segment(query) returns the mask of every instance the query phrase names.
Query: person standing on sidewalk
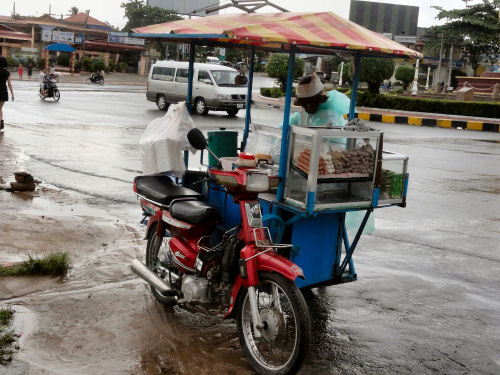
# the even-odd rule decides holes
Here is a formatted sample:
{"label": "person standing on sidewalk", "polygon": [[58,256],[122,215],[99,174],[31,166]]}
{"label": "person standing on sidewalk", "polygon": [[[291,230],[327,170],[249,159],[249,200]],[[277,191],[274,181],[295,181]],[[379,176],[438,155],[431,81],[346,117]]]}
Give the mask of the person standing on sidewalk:
{"label": "person standing on sidewalk", "polygon": [[7,62],[6,57],[0,56],[0,133],[4,131],[3,107],[4,103],[8,100],[8,96],[7,85],[10,90],[12,99],[14,102],[14,95],[10,77],[10,73],[7,69]]}
{"label": "person standing on sidewalk", "polygon": [[28,68],[28,79],[31,80],[33,67],[32,63],[29,63]]}
{"label": "person standing on sidewalk", "polygon": [[22,81],[23,71],[23,65],[21,64],[19,64],[18,71],[19,77]]}

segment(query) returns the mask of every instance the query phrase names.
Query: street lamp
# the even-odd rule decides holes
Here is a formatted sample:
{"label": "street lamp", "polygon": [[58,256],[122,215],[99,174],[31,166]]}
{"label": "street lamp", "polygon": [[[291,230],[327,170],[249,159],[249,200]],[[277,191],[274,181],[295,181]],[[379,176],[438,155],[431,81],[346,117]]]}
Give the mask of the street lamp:
{"label": "street lamp", "polygon": [[417,88],[418,82],[418,75],[419,63],[419,59],[417,59],[416,63],[415,72],[412,89],[412,95],[417,95],[418,91],[418,86]]}

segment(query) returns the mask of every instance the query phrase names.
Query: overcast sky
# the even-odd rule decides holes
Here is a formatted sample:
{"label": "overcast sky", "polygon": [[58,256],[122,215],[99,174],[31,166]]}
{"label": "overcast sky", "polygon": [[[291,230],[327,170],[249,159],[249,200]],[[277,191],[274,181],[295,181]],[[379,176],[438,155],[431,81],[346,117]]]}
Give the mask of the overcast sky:
{"label": "overcast sky", "polygon": [[[23,15],[28,15],[39,16],[49,12],[49,5],[51,12],[59,17],[62,13],[64,17],[68,17],[68,10],[73,6],[79,7],[80,12],[90,8],[90,15],[95,18],[104,22],[108,22],[112,25],[121,28],[125,25],[126,21],[123,10],[119,5],[125,0],[18,0],[14,1],[10,0],[0,0],[0,15],[11,15],[14,4],[16,13]],[[291,11],[301,12],[322,11],[331,11],[345,18],[349,18],[349,10],[350,0],[272,0],[270,1]],[[434,18],[438,12],[430,5],[440,6],[446,9],[450,9],[465,8],[463,0],[414,0],[410,1],[396,0],[379,0],[377,2],[418,6],[419,10],[418,27],[427,27],[440,22]],[[265,10],[272,11],[268,6]]]}

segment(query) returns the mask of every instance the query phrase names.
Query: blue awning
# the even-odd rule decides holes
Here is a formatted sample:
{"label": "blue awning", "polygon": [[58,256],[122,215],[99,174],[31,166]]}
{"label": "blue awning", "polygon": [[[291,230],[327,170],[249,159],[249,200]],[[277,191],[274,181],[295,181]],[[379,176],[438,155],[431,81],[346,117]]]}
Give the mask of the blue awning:
{"label": "blue awning", "polygon": [[67,44],[63,43],[57,43],[49,45],[44,49],[51,51],[68,52],[74,52],[75,50],[74,48]]}

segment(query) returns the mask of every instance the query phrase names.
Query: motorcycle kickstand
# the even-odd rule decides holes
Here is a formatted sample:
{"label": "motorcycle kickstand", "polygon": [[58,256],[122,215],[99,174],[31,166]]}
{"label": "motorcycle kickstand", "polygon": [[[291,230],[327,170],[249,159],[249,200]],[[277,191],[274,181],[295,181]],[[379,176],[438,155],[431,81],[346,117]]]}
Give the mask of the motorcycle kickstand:
{"label": "motorcycle kickstand", "polygon": [[261,330],[265,328],[265,326],[261,321],[257,303],[256,295],[254,286],[250,286],[246,289],[248,289],[247,293],[249,294],[249,299],[252,316],[252,320],[254,329],[255,337],[260,339],[261,335],[262,337]]}

